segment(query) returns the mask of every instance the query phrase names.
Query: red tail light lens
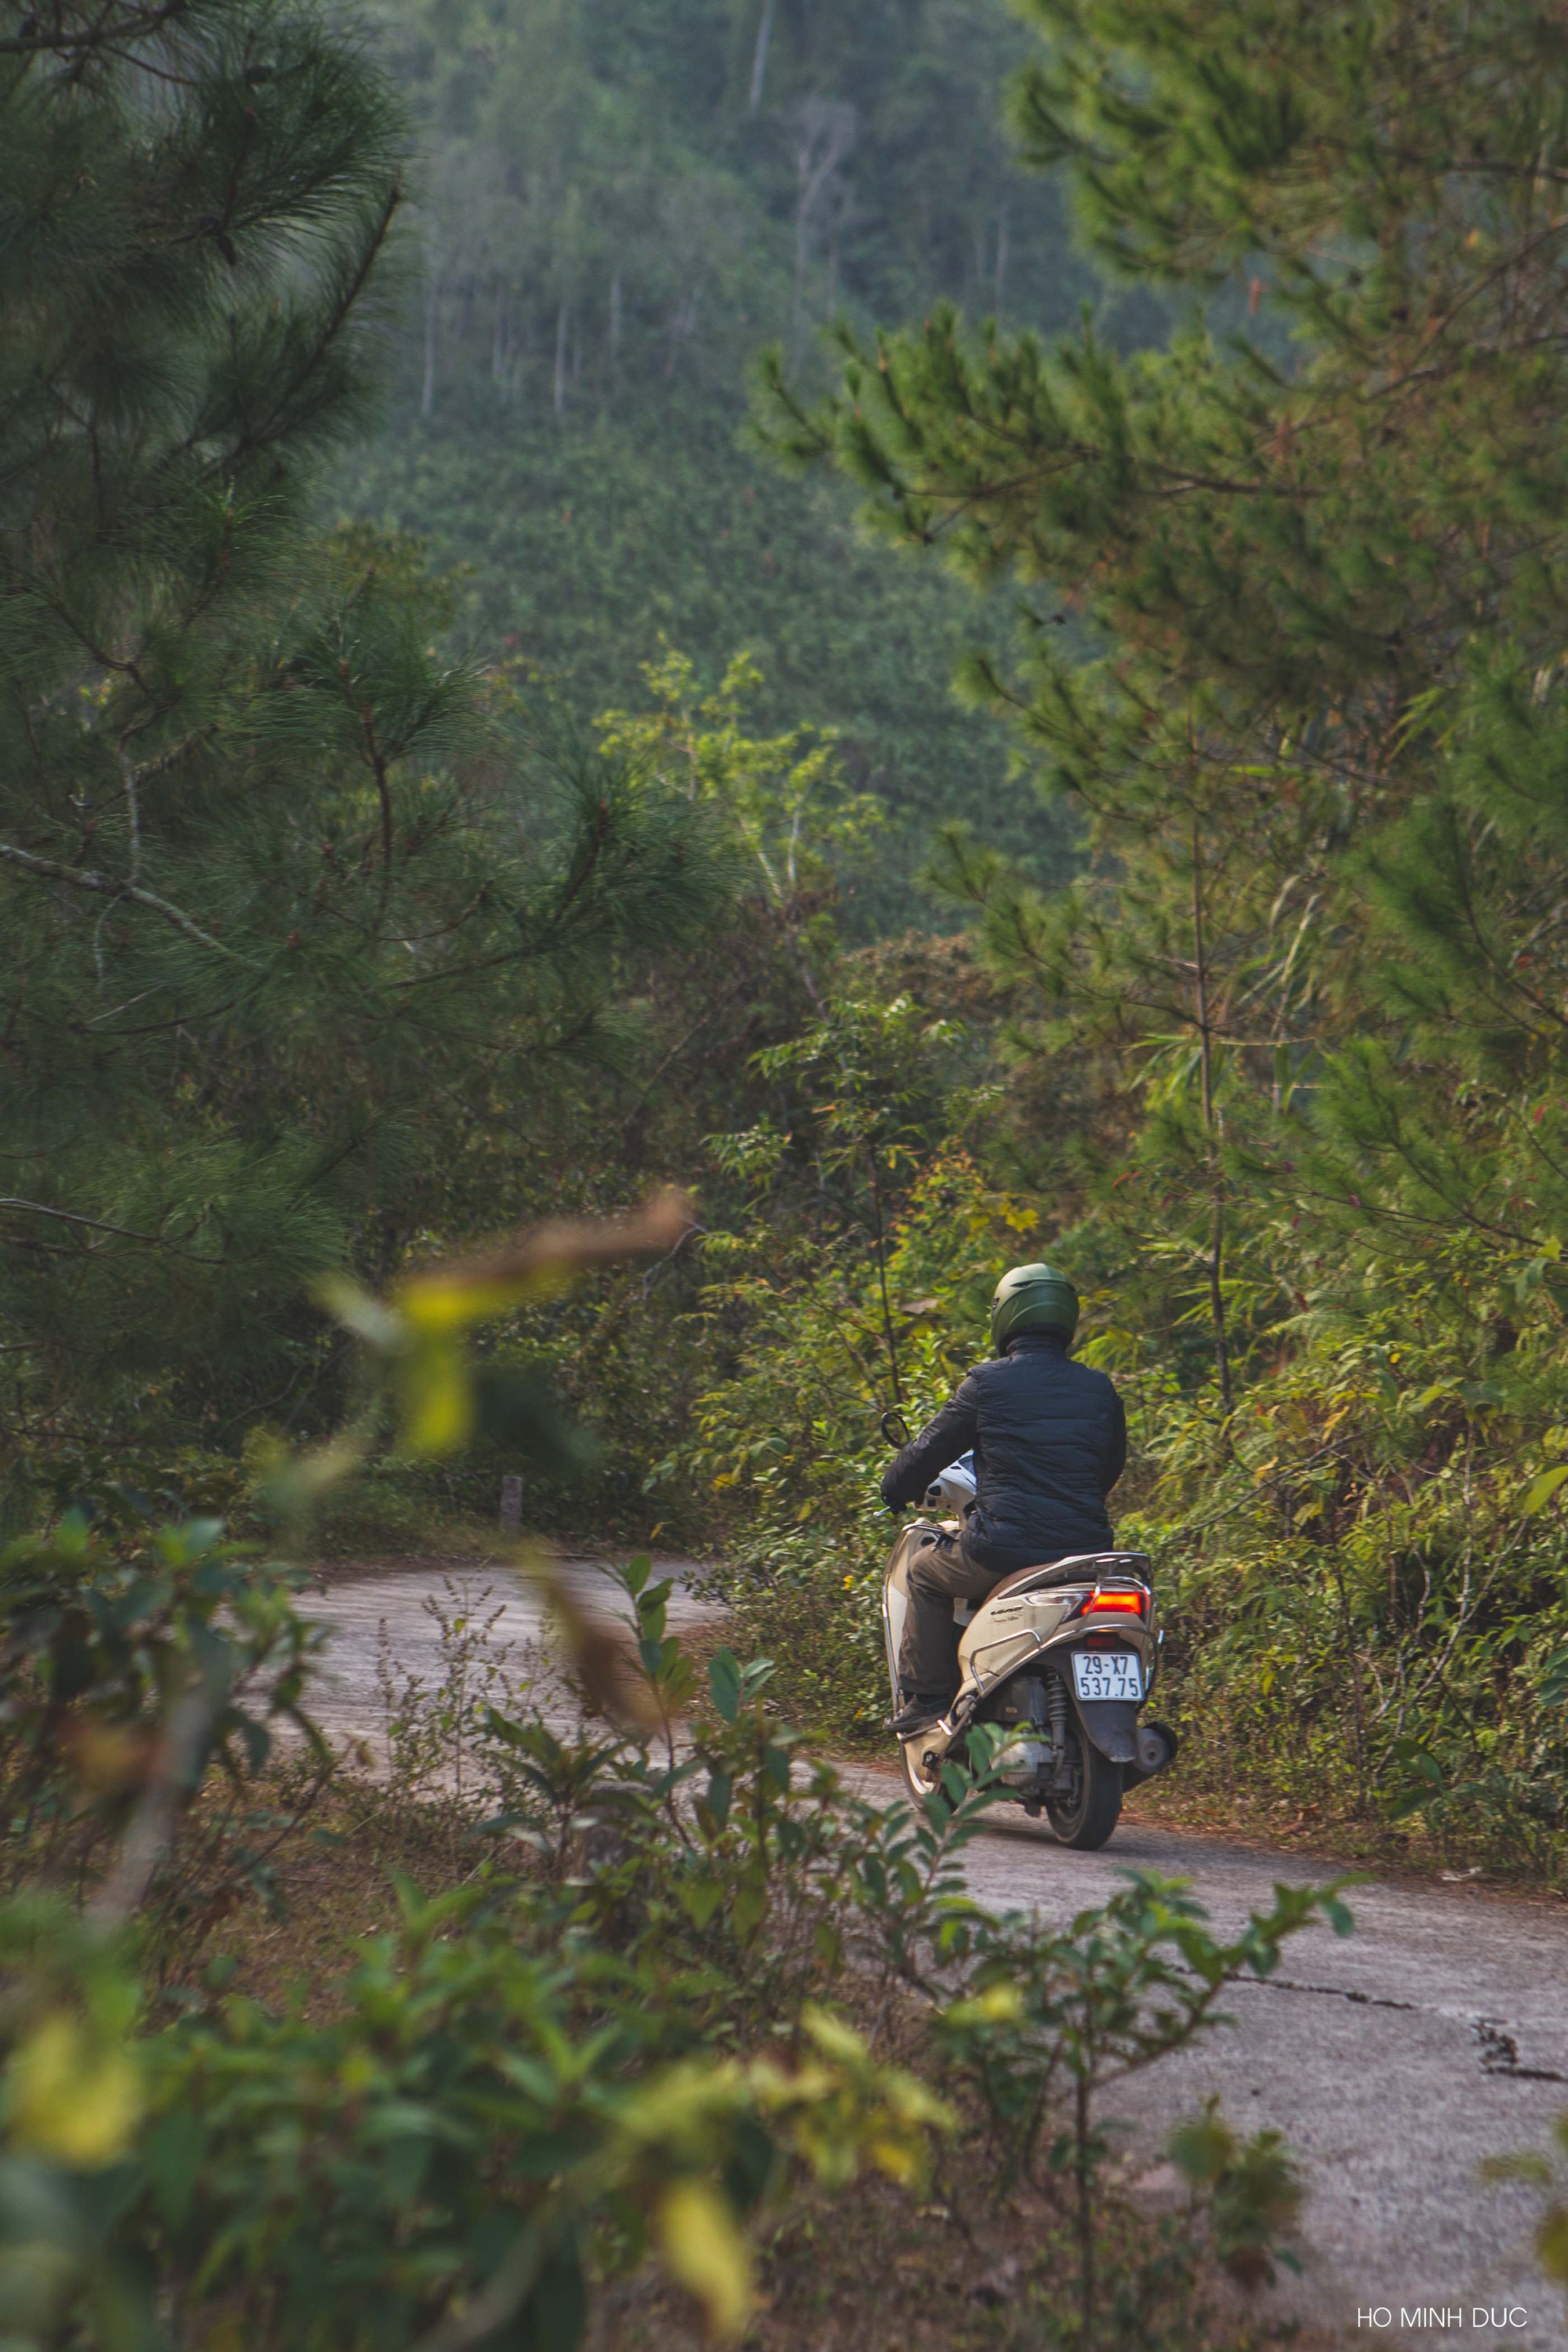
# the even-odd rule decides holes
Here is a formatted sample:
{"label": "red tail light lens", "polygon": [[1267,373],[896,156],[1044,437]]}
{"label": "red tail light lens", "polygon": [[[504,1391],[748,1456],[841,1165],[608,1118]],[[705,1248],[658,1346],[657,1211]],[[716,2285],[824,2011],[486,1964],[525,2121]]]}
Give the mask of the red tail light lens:
{"label": "red tail light lens", "polygon": [[1086,1604],[1084,1613],[1108,1613],[1142,1616],[1144,1611],[1145,1596],[1140,1591],[1097,1590]]}

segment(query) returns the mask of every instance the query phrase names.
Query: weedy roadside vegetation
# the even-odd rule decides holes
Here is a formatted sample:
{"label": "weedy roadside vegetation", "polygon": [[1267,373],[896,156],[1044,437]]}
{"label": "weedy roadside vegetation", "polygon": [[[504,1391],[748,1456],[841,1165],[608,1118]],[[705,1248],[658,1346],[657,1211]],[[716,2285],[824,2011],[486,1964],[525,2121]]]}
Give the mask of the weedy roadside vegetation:
{"label": "weedy roadside vegetation", "polygon": [[[1474,1416],[1496,1413],[1448,1350],[1430,1300],[1412,1291],[1368,1333],[1324,1319],[1254,1385],[1217,1434],[1212,1398],[1188,1392],[1152,1340],[1129,1331],[1111,1289],[1087,1282],[1081,1358],[1113,1371],[1129,1407],[1130,1466],[1113,1499],[1119,1541],[1151,1553],[1168,1633],[1161,1706],[1184,1734],[1178,1778],[1141,1793],[1142,1805],[1299,1838],[1357,1858],[1475,1868],[1536,1886],[1568,1886],[1568,1639],[1556,1424],[1512,1452]],[[746,1641],[778,1657],[791,1710],[826,1728],[844,1753],[876,1752],[884,1678],[879,1587],[892,1524],[877,1494],[888,1456],[877,1423],[894,1378],[911,1422],[938,1409],[984,1347],[985,1305],[997,1266],[1041,1246],[1026,1202],[994,1188],[974,1158],[952,1148],[888,1207],[880,1267],[860,1245],[784,1251],[771,1177],[748,1223],[702,1243],[710,1279],[700,1320],[715,1356],[728,1335],[732,1369],[696,1402],[693,1435],[660,1469],[661,1486],[701,1483],[727,1518],[722,1582]]]}
{"label": "weedy roadside vegetation", "polygon": [[[922,1812],[869,1803],[770,1710],[768,1664],[714,1655],[700,1696],[646,1561],[624,1572],[632,1621],[619,1716],[560,1715],[504,1681],[484,1608],[444,1607],[445,1670],[421,1684],[416,1705],[464,1760],[437,1797],[432,1887],[392,1870],[384,1926],[304,1979],[246,1990],[246,1943],[297,1874],[337,1864],[352,1891],[366,1844],[411,1849],[433,1806],[428,1759],[377,1782],[337,1769],[246,1879],[208,1817],[275,1812],[279,1718],[315,1756],[300,1686],[253,1679],[255,1653],[309,1659],[312,1644],[284,1570],[271,1582],[213,1527],[113,1541],[67,1527],[79,1618],[94,1625],[149,1579],[134,1678],[117,1647],[88,1643],[65,1696],[54,1648],[34,1643],[40,1708],[55,1707],[52,1744],[31,1748],[30,1810],[11,1815],[12,1894],[4,1909],[6,2156],[0,2168],[0,2304],[17,2344],[363,2347],[579,2343],[604,2290],[626,2324],[739,2337],[758,2312],[752,2235],[761,2231],[763,2284],[825,2191],[864,2230],[907,2229],[922,2201],[984,2238],[1014,2200],[1033,2217],[1007,2270],[964,2280],[950,2342],[1007,2320],[1016,2342],[1125,2343],[1195,2326],[1223,2268],[1252,2284],[1271,2274],[1297,2197],[1282,2152],[1201,2118],[1173,2147],[1192,2210],[1138,2229],[1100,2105],[1114,2081],[1198,2032],[1237,1973],[1269,1969],[1284,1937],[1323,1911],[1345,1925],[1335,1894],[1287,1892],[1233,1944],[1215,1940],[1181,1892],[1146,1878],[1055,1935],[980,1912],[963,1891],[962,1852],[985,1816],[987,1779],[954,1774]],[[143,1771],[84,1779],[80,1758],[155,1746],[179,1656],[203,1660],[204,1759],[176,1789]],[[213,1629],[214,1593],[266,1591],[266,1605]],[[36,1613],[37,1548],[4,1595]]]}

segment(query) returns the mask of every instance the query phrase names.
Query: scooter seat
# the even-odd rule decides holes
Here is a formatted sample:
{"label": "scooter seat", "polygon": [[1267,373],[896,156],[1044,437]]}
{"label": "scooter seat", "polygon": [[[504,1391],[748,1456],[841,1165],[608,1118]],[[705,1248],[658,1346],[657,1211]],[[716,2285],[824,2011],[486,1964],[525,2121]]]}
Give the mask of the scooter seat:
{"label": "scooter seat", "polygon": [[1027,1590],[1077,1583],[1091,1583],[1101,1577],[1121,1574],[1147,1581],[1152,1565],[1148,1555],[1139,1552],[1113,1551],[1073,1556],[1021,1570],[1000,1580],[986,1597],[987,1605],[1003,1596]]}

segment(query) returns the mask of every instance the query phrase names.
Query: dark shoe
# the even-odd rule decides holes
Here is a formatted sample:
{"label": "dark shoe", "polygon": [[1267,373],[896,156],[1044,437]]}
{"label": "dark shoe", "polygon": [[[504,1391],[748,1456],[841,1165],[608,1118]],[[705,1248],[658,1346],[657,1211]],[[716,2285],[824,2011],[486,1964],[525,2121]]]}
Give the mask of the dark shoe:
{"label": "dark shoe", "polygon": [[942,1699],[917,1696],[907,1701],[890,1719],[889,1728],[901,1738],[909,1738],[933,1728],[942,1719],[945,1712],[945,1703]]}

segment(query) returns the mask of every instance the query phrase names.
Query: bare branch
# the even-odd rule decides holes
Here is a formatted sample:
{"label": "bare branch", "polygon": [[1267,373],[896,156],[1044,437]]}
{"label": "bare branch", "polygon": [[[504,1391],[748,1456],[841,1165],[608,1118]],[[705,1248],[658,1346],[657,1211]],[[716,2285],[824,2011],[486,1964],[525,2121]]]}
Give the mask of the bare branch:
{"label": "bare branch", "polygon": [[222,1258],[211,1255],[184,1250],[155,1234],[149,1234],[96,1218],[18,1198],[0,1196],[0,1212],[29,1214],[107,1234],[170,1251],[202,1264],[220,1264]]}
{"label": "bare branch", "polygon": [[443,1260],[405,1278],[399,1287],[405,1300],[425,1289],[439,1291],[457,1286],[517,1283],[558,1269],[611,1263],[627,1255],[661,1253],[679,1244],[698,1223],[689,1197],[676,1188],[663,1188],[635,1212],[613,1217],[548,1221],[527,1229],[492,1254],[468,1260]]}
{"label": "bare branch", "polygon": [[120,879],[91,870],[74,867],[0,840],[0,858],[24,870],[103,897],[129,900],[154,911],[195,942],[239,962],[255,966],[252,961],[210,935],[169,900],[127,879]]}

